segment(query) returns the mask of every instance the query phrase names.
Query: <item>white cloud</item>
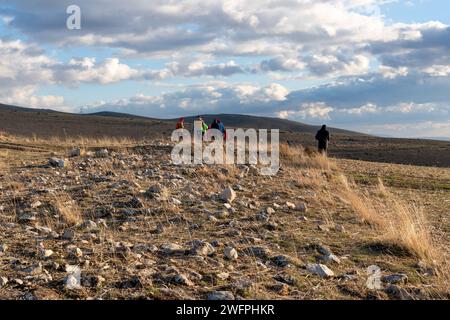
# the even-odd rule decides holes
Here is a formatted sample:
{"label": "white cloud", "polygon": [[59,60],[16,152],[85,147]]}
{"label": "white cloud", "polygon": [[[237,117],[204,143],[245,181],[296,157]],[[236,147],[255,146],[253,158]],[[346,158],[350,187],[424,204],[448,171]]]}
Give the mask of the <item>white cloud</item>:
{"label": "white cloud", "polygon": [[277,116],[283,119],[289,118],[294,119],[299,119],[297,118],[306,119],[315,119],[330,120],[330,114],[334,109],[323,102],[316,102],[314,103],[307,103],[301,104],[299,110],[284,110],[277,113]]}

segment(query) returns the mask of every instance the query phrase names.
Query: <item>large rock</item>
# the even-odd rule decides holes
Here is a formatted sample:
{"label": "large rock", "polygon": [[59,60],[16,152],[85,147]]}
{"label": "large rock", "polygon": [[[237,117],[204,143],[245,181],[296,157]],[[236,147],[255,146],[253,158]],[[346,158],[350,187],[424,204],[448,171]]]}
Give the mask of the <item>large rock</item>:
{"label": "large rock", "polygon": [[334,276],[334,272],[327,267],[326,265],[320,264],[307,264],[306,268],[309,272],[317,275],[323,278],[327,278],[332,277]]}
{"label": "large rock", "polygon": [[236,192],[230,187],[229,187],[225,189],[224,189],[219,196],[219,197],[221,200],[226,202],[231,203],[235,200],[236,196]]}

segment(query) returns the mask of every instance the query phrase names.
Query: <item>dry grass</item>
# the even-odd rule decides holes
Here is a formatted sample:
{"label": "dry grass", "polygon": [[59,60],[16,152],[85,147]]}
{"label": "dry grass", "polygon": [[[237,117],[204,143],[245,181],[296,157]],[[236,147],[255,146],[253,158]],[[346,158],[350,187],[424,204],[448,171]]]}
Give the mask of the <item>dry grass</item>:
{"label": "dry grass", "polygon": [[365,195],[360,195],[358,192],[358,186],[354,182],[350,182],[345,175],[341,173],[338,177],[337,182],[340,187],[338,188],[340,196],[342,200],[350,205],[361,220],[363,222],[368,224],[372,226],[382,226],[384,223],[384,217],[375,209],[371,200],[369,196]]}
{"label": "dry grass", "polygon": [[63,226],[67,226],[71,227],[81,223],[83,220],[81,212],[75,201],[66,193],[62,193],[56,194],[52,203],[59,217],[60,221]]}
{"label": "dry grass", "polygon": [[80,136],[72,137],[68,136],[63,138],[59,137],[41,138],[34,135],[30,137],[13,136],[6,133],[0,132],[0,141],[28,146],[32,147],[37,146],[44,148],[50,147],[53,148],[61,148],[65,149],[78,147],[85,148],[125,148],[135,146],[143,143],[143,141],[139,141],[126,137],[101,137],[95,138]]}
{"label": "dry grass", "polygon": [[347,179],[344,175],[340,175],[340,182],[342,187],[340,194],[345,201],[350,204],[356,214],[365,222],[376,228],[380,234],[380,240],[384,242],[394,244],[400,247],[419,258],[430,263],[435,263],[438,255],[436,251],[436,246],[430,232],[431,228],[423,208],[414,204],[406,203],[388,191],[380,179],[377,187],[376,194],[382,198],[377,198],[368,194],[362,194],[358,187],[353,183],[349,183]]}
{"label": "dry grass", "polygon": [[316,152],[307,153],[303,147],[293,147],[286,144],[280,144],[280,155],[282,164],[290,167],[299,168],[315,169],[319,169],[327,171],[332,171],[337,170],[337,166],[335,162],[324,154],[320,154]]}

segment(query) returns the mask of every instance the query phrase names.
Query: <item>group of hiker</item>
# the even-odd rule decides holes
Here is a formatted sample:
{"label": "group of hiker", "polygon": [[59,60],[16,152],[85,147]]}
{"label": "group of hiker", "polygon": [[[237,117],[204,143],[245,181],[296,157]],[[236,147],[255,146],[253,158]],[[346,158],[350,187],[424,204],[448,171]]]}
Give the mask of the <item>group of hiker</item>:
{"label": "group of hiker", "polygon": [[[208,130],[214,129],[219,130],[222,134],[224,138],[225,141],[226,139],[226,130],[224,124],[218,119],[214,119],[212,123],[208,126],[205,122],[202,117],[198,117],[197,121],[200,123],[201,132],[203,137],[208,133]],[[184,129],[184,124],[185,120],[184,118],[180,118],[176,126],[176,129]]]}
{"label": "group of hiker", "polygon": [[[315,138],[318,142],[318,149],[319,153],[327,154],[328,145],[330,138],[330,134],[327,128],[324,124],[319,131],[317,131]],[[204,121],[202,117],[199,117],[197,120],[201,125],[202,136],[204,137],[207,134],[208,130],[214,129],[219,130],[223,135],[225,141],[226,139],[226,130],[224,124],[218,119],[214,119],[212,123],[208,126]],[[180,118],[176,126],[176,129],[184,129],[184,118]]]}

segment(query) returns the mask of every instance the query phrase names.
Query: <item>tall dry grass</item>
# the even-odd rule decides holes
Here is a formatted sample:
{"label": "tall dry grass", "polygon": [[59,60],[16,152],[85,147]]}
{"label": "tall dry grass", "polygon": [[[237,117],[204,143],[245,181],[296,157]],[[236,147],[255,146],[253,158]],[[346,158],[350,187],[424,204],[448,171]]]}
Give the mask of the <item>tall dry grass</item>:
{"label": "tall dry grass", "polygon": [[112,148],[131,147],[143,143],[143,141],[139,141],[128,137],[107,137],[109,136],[97,137],[73,136],[58,137],[60,136],[48,137],[44,138],[36,135],[30,136],[19,136],[11,135],[0,131],[0,141],[23,145],[45,147],[53,147],[64,148],[64,149],[76,147],[91,148]]}
{"label": "tall dry grass", "polygon": [[311,152],[307,153],[305,149],[301,146],[290,146],[287,144],[280,144],[280,160],[283,165],[294,168],[318,169],[322,170],[329,171],[337,170],[337,164],[331,159],[326,155],[315,152]]}
{"label": "tall dry grass", "polygon": [[71,227],[80,224],[83,220],[81,211],[74,200],[70,196],[70,195],[64,192],[62,192],[54,196],[52,203],[55,210],[59,217],[60,223],[63,227]]}
{"label": "tall dry grass", "polygon": [[340,195],[346,202],[350,204],[354,211],[364,222],[369,224],[378,230],[380,234],[380,241],[395,244],[416,257],[429,263],[435,264],[438,259],[437,245],[433,239],[431,232],[431,228],[423,208],[415,204],[406,202],[390,192],[383,183],[381,179],[379,179],[375,195],[363,194],[356,184],[350,182],[342,173],[340,176]]}

